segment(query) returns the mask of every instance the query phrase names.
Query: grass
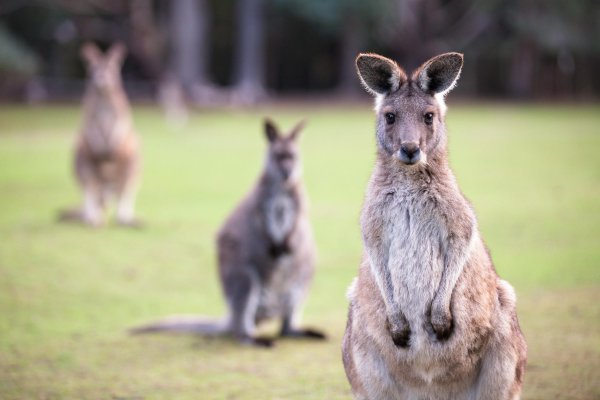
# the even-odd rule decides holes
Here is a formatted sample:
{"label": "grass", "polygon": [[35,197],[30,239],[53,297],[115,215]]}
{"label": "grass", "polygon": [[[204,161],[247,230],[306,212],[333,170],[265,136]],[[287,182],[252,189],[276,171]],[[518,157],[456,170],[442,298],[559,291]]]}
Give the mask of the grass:
{"label": "grass", "polygon": [[[238,111],[201,111],[193,114],[186,128],[170,129],[156,109],[136,106],[135,123],[142,136],[145,163],[143,184],[137,206],[148,227],[140,232],[110,226],[99,230],[54,223],[57,210],[80,200],[70,172],[71,147],[80,117],[76,106],[33,107],[0,106],[0,399],[350,399],[341,361],[340,346],[346,315],[345,291],[357,269],[361,251],[358,216],[374,155],[373,120],[369,105],[344,108],[289,107]],[[523,400],[600,399],[600,106],[458,105],[450,108],[448,118],[451,162],[463,190],[477,209],[480,226],[500,274],[514,285],[519,297],[519,316],[529,344],[529,362]],[[313,222],[320,254],[318,270],[304,314],[305,324],[326,329],[331,339],[325,343],[284,341],[271,351],[241,347],[225,339],[211,339],[188,336],[127,336],[127,327],[175,312],[219,316],[225,311],[216,277],[214,235],[223,219],[252,184],[262,164],[264,148],[260,116],[268,114],[287,128],[302,116],[310,119],[302,144]]]}

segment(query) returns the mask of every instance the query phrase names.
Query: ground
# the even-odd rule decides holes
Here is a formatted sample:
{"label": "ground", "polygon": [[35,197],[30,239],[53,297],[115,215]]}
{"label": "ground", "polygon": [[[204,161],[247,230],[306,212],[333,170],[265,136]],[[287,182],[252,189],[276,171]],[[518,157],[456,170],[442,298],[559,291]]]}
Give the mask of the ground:
{"label": "ground", "polygon": [[[342,368],[340,347],[347,311],[345,292],[357,270],[361,252],[358,215],[374,156],[374,121],[369,103],[345,107],[305,106],[268,107],[244,111],[197,111],[181,129],[169,125],[155,107],[135,107],[135,123],[143,139],[144,177],[138,201],[139,216],[147,222],[144,230],[127,230],[111,224],[101,230],[55,223],[56,211],[80,201],[70,168],[72,143],[80,120],[78,106],[0,106],[0,399],[350,399],[350,391]],[[461,187],[477,211],[480,227],[501,276],[516,286],[520,321],[530,347],[523,400],[600,399],[600,106],[472,105],[449,105],[448,124],[451,163]],[[326,343],[286,340],[270,350],[243,347],[229,340],[188,336],[128,336],[127,328],[169,314],[188,313],[219,317],[225,310],[216,276],[214,236],[221,222],[254,181],[262,165],[265,145],[261,117],[268,114],[286,128],[305,116],[310,120],[302,139],[306,180],[319,253],[318,271],[304,313],[305,324],[323,329],[330,335]],[[266,334],[277,327],[266,326]]]}

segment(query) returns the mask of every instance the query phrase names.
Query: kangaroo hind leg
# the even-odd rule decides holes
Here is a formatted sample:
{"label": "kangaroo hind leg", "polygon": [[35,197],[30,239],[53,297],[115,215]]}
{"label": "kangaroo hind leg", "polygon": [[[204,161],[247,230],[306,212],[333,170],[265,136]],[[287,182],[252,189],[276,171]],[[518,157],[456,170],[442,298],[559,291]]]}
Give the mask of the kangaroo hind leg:
{"label": "kangaroo hind leg", "polygon": [[500,281],[498,288],[499,299],[498,322],[489,342],[481,362],[481,368],[476,385],[476,394],[475,399],[482,400],[519,400],[521,392],[527,356],[527,348],[525,340],[520,329],[516,314],[514,292],[508,283]]}
{"label": "kangaroo hind leg", "polygon": [[306,328],[302,328],[298,326],[298,322],[299,306],[296,304],[290,304],[285,307],[280,333],[280,337],[297,338],[319,339],[322,340],[326,339],[326,334],[316,329]]}
{"label": "kangaroo hind leg", "polygon": [[230,329],[234,335],[241,343],[265,347],[270,347],[274,344],[271,339],[255,337],[256,325],[256,317],[259,305],[260,297],[260,284],[258,275],[254,271],[255,269],[250,266],[242,269],[245,273],[236,274],[225,278],[225,291],[229,308],[230,316]]}
{"label": "kangaroo hind leg", "polygon": [[129,182],[123,185],[120,189],[118,195],[116,214],[116,217],[118,224],[131,227],[138,228],[142,226],[142,222],[134,217],[134,208],[136,192],[137,188],[135,183]]}
{"label": "kangaroo hind leg", "polygon": [[93,226],[98,226],[102,225],[104,216],[104,209],[102,199],[102,191],[98,184],[88,183],[84,187],[84,192],[83,213],[82,211],[83,221],[87,224]]}

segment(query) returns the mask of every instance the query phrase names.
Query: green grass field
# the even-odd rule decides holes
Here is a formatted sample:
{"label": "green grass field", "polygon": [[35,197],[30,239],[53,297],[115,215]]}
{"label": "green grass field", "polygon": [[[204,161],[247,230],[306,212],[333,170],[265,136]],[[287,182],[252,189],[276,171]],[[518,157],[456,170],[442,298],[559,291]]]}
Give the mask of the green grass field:
{"label": "green grass field", "polygon": [[[136,107],[135,123],[143,138],[144,176],[137,208],[148,227],[139,231],[110,226],[96,230],[55,223],[56,210],[79,203],[79,194],[71,175],[70,153],[80,117],[78,107],[0,106],[0,399],[350,399],[350,391],[342,368],[340,347],[346,316],[346,289],[357,270],[361,249],[358,219],[364,190],[374,159],[373,117],[370,104],[341,107],[291,107],[236,111],[202,111],[194,114],[185,129],[171,130],[156,108]],[[600,106],[455,105],[451,101],[448,117],[451,162],[463,191],[476,207],[482,232],[500,274],[515,286],[518,296],[519,315],[530,349],[523,400],[600,399]],[[283,341],[271,350],[242,347],[229,340],[181,335],[127,336],[126,328],[168,314],[187,313],[220,316],[225,310],[216,276],[214,237],[220,223],[254,181],[262,165],[264,146],[261,117],[269,114],[285,128],[304,116],[310,120],[302,140],[306,178],[319,253],[318,271],[304,313],[305,324],[325,329],[331,338],[327,342]]]}

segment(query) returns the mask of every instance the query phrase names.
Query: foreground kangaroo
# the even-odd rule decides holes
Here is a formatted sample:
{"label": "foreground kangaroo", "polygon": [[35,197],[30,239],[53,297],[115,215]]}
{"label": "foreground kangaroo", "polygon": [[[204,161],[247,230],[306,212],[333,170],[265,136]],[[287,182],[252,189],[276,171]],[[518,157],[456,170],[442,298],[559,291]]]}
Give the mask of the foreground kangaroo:
{"label": "foreground kangaroo", "polygon": [[307,213],[307,201],[301,177],[301,164],[297,140],[304,123],[299,124],[286,136],[282,136],[271,121],[265,120],[265,131],[269,144],[265,168],[256,185],[229,217],[219,231],[217,243],[220,279],[229,311],[228,318],[222,323],[200,320],[196,317],[174,317],[134,329],[133,333],[164,331],[184,331],[208,334],[219,334],[230,333],[244,343],[268,346],[273,342],[269,339],[255,337],[255,326],[263,321],[274,318],[282,318],[280,336],[325,338],[322,333],[308,329],[300,329],[297,325],[300,308],[313,277],[316,252],[312,232]]}
{"label": "foreground kangaroo", "polygon": [[431,59],[409,76],[393,61],[375,54],[360,54],[356,61],[358,73],[366,89],[376,96],[376,116],[377,160],[367,190],[361,218],[364,255],[357,278],[349,290],[349,315],[343,345],[344,366],[355,397],[359,399],[480,400],[498,400],[519,399],[526,360],[526,345],[517,320],[514,291],[510,285],[498,277],[478,229],[474,211],[459,189],[454,176],[448,165],[444,117],[446,109],[443,96],[453,88],[462,68],[463,56],[457,53],[446,53]]}
{"label": "foreground kangaroo", "polygon": [[62,220],[80,220],[92,226],[102,225],[104,210],[108,200],[115,195],[117,199],[116,219],[119,224],[133,226],[140,225],[134,217],[134,204],[140,170],[140,159],[138,139],[132,125],[129,104],[122,86],[120,71],[126,50],[122,44],[115,44],[104,55],[94,44],[88,43],[82,47],[81,54],[87,65],[89,79],[83,102],[83,125],[76,144],[74,168],[78,182],[82,189],[84,198],[82,209],[66,211],[61,214]]}

